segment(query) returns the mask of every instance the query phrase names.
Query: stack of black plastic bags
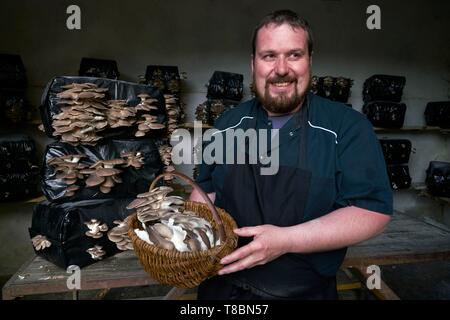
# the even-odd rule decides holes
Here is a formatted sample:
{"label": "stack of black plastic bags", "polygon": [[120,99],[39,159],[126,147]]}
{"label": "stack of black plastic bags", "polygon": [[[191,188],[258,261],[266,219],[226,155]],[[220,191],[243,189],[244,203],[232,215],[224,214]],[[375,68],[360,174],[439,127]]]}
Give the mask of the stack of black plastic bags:
{"label": "stack of black plastic bags", "polygon": [[[387,128],[401,128],[403,125],[407,106],[401,102],[403,91],[406,81],[405,77],[390,75],[373,75],[364,81],[363,90],[363,98],[364,104],[362,110],[374,127]],[[412,146],[410,141],[406,139],[379,139],[381,144],[387,167],[387,171],[390,179],[391,186],[394,190],[410,188],[411,180],[408,164]]]}
{"label": "stack of black plastic bags", "polygon": [[24,134],[12,133],[0,134],[0,201],[13,201],[26,200],[30,198],[38,196],[40,192],[39,187],[39,169],[36,165],[36,149],[34,140]]}
{"label": "stack of black plastic bags", "polygon": [[207,100],[199,105],[196,109],[196,120],[200,121],[204,124],[213,125],[217,118],[223,113],[239,104],[243,96],[243,75],[241,74],[219,71],[214,71],[207,85]]}
{"label": "stack of black plastic bags", "polygon": [[2,123],[0,137],[0,201],[13,201],[26,200],[39,195],[39,169],[36,165],[36,150],[35,141],[27,135],[22,133],[18,133],[18,128],[27,119],[28,107],[25,94],[27,83],[26,70],[19,55],[7,54],[0,54],[0,122]]}
{"label": "stack of black plastic bags", "polygon": [[[47,145],[43,158],[42,171],[42,189],[47,199],[34,207],[32,222],[29,231],[35,253],[65,269],[70,265],[85,266],[115,254],[126,248],[130,249],[131,244],[124,239],[118,243],[109,239],[108,235],[111,230],[123,224],[126,217],[131,213],[126,207],[138,194],[148,191],[151,181],[164,170],[158,147],[167,136],[167,117],[163,93],[150,85],[121,81],[113,79],[77,76],[79,77],[56,77],[49,82],[42,96],[40,110],[45,131],[48,136],[59,139],[55,132],[55,122],[63,123],[57,119],[63,108],[67,109],[72,102],[59,98],[58,94],[74,84],[93,84],[102,89],[101,94],[105,94],[105,100],[116,100],[133,108],[146,99],[158,107],[138,111],[137,118],[145,114],[150,115],[165,125],[164,129],[148,131],[144,136],[136,136],[137,126],[125,126],[104,129],[101,133],[101,139],[92,144],[56,142]],[[98,112],[97,108],[92,111]]]}

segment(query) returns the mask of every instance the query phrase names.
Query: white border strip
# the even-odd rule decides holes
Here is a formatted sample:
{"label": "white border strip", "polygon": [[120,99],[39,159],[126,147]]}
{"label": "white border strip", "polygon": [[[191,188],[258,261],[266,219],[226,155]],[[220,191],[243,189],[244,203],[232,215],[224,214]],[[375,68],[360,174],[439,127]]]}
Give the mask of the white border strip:
{"label": "white border strip", "polygon": [[337,134],[333,131],[319,126],[312,125],[310,121],[308,121],[308,124],[313,128],[320,129],[328,132],[333,134],[335,137],[335,143],[338,144],[337,138]]}
{"label": "white border strip", "polygon": [[230,129],[234,128],[240,125],[244,119],[252,119],[255,117],[245,116],[241,118],[239,122],[235,125],[222,130],[217,131],[212,134],[213,135],[217,133],[223,132]]}

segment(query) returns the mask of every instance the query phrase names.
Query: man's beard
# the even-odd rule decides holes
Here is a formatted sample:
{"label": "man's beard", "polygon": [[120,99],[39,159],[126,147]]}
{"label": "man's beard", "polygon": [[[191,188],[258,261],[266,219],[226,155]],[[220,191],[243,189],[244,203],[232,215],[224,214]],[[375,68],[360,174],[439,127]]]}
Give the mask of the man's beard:
{"label": "man's beard", "polygon": [[[277,114],[286,114],[290,113],[298,107],[302,103],[307,92],[309,88],[310,81],[309,81],[306,92],[298,92],[297,83],[297,79],[288,76],[284,77],[279,77],[267,81],[264,89],[264,93],[262,94],[255,85],[255,93],[257,98],[261,103],[266,110],[272,113]],[[269,85],[272,83],[276,83],[279,82],[293,82],[294,86],[294,91],[291,95],[283,94],[279,94],[276,96],[271,96],[269,92]],[[255,83],[255,80],[252,82]]]}

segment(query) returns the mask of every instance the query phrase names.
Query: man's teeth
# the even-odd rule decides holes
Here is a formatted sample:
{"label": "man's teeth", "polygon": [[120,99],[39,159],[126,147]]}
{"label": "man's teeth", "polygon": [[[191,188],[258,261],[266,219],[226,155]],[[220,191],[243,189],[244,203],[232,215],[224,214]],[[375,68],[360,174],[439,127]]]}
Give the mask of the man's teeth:
{"label": "man's teeth", "polygon": [[285,87],[289,85],[291,83],[289,82],[276,82],[278,83],[274,83],[272,84],[278,87]]}

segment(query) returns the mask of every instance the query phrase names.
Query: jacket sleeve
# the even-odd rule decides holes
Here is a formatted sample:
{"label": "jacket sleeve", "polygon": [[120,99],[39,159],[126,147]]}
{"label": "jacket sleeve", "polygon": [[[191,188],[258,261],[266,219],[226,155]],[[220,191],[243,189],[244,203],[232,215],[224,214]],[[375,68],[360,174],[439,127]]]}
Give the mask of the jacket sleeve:
{"label": "jacket sleeve", "polygon": [[338,207],[354,206],[380,213],[391,215],[393,212],[393,195],[387,172],[385,161],[380,144],[371,124],[362,114],[361,117],[346,117],[341,127],[341,135],[338,144],[337,162],[338,172],[337,178],[338,190],[338,194],[337,203]]}

